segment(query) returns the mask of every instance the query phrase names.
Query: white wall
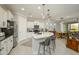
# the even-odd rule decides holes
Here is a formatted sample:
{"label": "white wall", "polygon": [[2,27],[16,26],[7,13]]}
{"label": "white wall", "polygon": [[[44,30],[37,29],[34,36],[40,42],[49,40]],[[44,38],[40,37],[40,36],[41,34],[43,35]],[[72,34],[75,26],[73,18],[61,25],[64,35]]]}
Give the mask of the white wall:
{"label": "white wall", "polygon": [[62,21],[60,24],[61,31],[60,32],[64,33],[64,25]]}
{"label": "white wall", "polygon": [[58,32],[60,32],[60,24],[58,23],[56,23],[55,30]]}

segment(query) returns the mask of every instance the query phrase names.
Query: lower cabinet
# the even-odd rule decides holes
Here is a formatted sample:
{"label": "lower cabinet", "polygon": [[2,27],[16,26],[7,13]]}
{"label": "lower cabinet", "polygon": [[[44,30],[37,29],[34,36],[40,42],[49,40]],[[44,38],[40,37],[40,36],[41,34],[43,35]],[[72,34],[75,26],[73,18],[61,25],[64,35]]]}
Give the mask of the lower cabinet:
{"label": "lower cabinet", "polygon": [[9,54],[9,53],[11,50],[13,46],[13,36],[11,36],[9,37],[4,40],[0,42],[0,53],[1,55],[5,55]]}
{"label": "lower cabinet", "polygon": [[67,46],[66,44],[67,47],[72,49],[78,52],[79,52],[79,41],[78,41],[75,39],[68,39],[67,42]]}
{"label": "lower cabinet", "polygon": [[5,40],[0,42],[2,43],[0,45],[1,45],[0,50],[0,54],[2,55],[6,55],[7,53],[7,41]]}

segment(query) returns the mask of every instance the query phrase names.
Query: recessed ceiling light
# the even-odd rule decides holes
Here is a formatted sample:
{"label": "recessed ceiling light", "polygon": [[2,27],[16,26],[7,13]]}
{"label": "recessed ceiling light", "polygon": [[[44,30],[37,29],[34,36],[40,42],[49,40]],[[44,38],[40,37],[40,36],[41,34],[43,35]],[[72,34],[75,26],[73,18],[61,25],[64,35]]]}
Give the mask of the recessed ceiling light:
{"label": "recessed ceiling light", "polygon": [[43,13],[40,14],[43,16]]}
{"label": "recessed ceiling light", "polygon": [[42,18],[44,19],[45,17],[43,14]]}
{"label": "recessed ceiling light", "polygon": [[38,9],[41,9],[40,5],[39,7],[38,5]]}
{"label": "recessed ceiling light", "polygon": [[22,8],[20,9],[23,11],[26,9]]}

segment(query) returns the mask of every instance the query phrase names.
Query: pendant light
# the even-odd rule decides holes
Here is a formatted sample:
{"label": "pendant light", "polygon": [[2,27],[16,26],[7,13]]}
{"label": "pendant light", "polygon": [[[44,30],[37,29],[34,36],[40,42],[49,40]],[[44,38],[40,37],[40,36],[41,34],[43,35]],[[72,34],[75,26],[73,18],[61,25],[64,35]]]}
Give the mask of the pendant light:
{"label": "pendant light", "polygon": [[45,12],[44,14],[45,10],[45,4],[42,4],[42,6],[43,10],[41,11],[43,11],[42,16],[43,19],[45,19]]}

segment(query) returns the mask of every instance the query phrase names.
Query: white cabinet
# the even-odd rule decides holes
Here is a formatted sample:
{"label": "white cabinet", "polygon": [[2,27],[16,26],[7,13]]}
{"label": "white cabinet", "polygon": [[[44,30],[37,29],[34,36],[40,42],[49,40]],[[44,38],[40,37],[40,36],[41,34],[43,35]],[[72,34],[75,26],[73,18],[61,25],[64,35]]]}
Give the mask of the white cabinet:
{"label": "white cabinet", "polygon": [[0,7],[0,27],[4,26],[3,25],[3,17],[4,11],[2,7]]}
{"label": "white cabinet", "polygon": [[8,20],[12,20],[13,19],[13,15],[8,9],[7,12]]}
{"label": "white cabinet", "polygon": [[7,44],[8,42],[7,47],[7,53],[9,53],[13,46],[13,36],[12,36],[8,38],[7,39]]}
{"label": "white cabinet", "polygon": [[7,14],[6,10],[4,10],[1,6],[0,8],[0,27],[6,27],[7,26],[6,22],[7,24],[6,19],[7,21]]}
{"label": "white cabinet", "polygon": [[0,6],[0,27],[2,28],[3,26],[3,28],[7,27],[7,20],[13,20],[13,13],[12,15],[11,11],[8,10],[3,8]]}
{"label": "white cabinet", "polygon": [[0,50],[1,48],[0,53],[2,55],[6,55],[10,52],[13,47],[13,36],[11,36],[9,37],[4,40],[0,42]]}
{"label": "white cabinet", "polygon": [[3,27],[7,27],[7,20],[8,18],[7,13],[8,12],[4,11],[3,18]]}
{"label": "white cabinet", "polygon": [[0,46],[1,51],[0,49],[0,54],[3,55],[3,54],[6,55],[7,53],[7,47],[6,49],[7,45],[7,41],[5,40],[1,42],[1,48]]}

